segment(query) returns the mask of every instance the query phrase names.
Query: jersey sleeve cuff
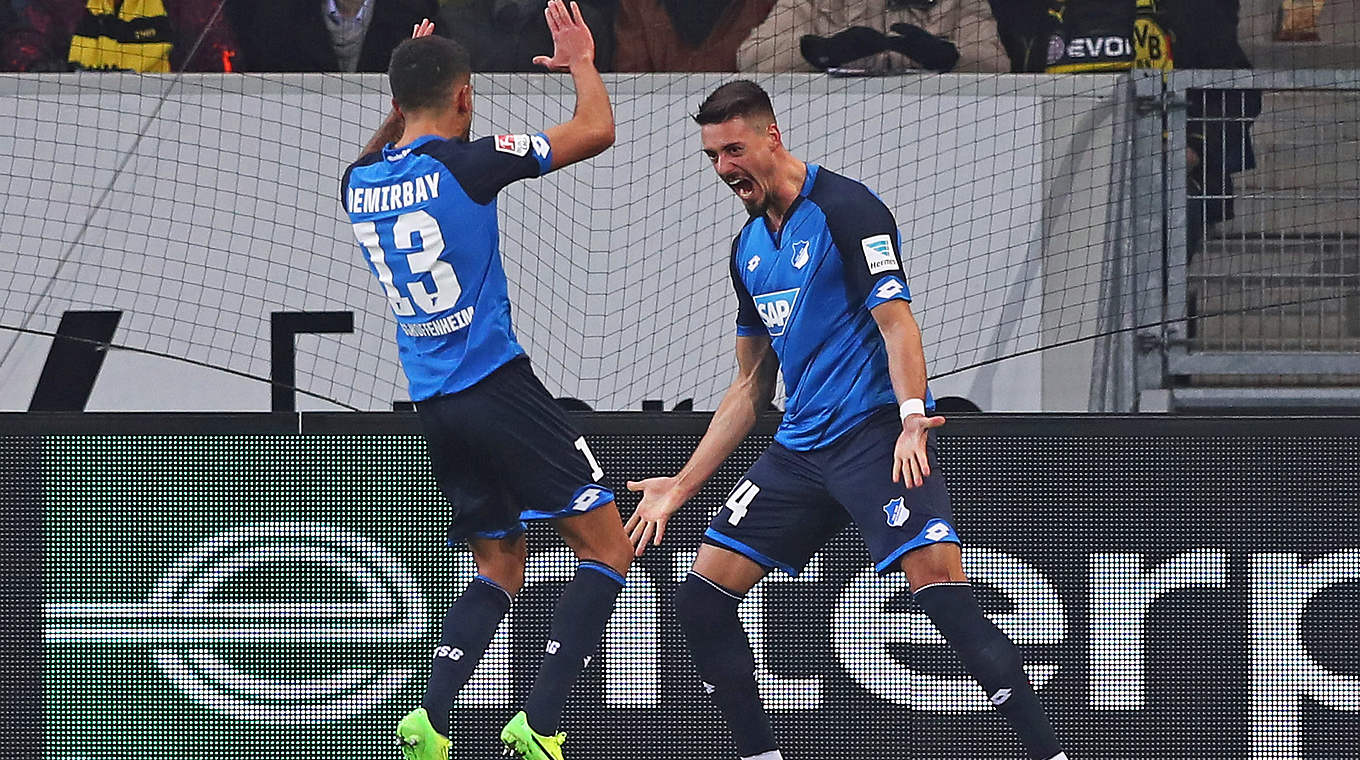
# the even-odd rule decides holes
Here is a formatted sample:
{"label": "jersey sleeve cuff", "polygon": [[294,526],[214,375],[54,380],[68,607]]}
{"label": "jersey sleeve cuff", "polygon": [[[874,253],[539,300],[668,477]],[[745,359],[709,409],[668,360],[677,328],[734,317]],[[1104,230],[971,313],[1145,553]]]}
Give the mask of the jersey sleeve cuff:
{"label": "jersey sleeve cuff", "polygon": [[539,132],[531,136],[531,154],[538,163],[540,177],[550,172],[552,165],[552,147],[545,133]]}
{"label": "jersey sleeve cuff", "polygon": [[767,335],[768,333],[764,327],[749,326],[738,323],[736,327],[736,333],[738,337],[743,337]]}
{"label": "jersey sleeve cuff", "polygon": [[882,304],[892,300],[901,300],[910,302],[912,298],[908,286],[902,278],[894,273],[882,277],[874,284],[865,300],[865,307],[870,310]]}

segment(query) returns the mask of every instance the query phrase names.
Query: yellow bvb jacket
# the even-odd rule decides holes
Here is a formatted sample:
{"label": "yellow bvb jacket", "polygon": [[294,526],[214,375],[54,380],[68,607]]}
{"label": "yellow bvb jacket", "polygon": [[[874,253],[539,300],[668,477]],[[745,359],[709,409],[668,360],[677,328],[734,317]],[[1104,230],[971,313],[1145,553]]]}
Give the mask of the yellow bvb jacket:
{"label": "yellow bvb jacket", "polygon": [[79,21],[73,33],[68,60],[79,68],[128,70],[142,72],[167,72],[171,70],[170,57],[173,44],[173,29],[162,0],[88,0],[84,16]]}

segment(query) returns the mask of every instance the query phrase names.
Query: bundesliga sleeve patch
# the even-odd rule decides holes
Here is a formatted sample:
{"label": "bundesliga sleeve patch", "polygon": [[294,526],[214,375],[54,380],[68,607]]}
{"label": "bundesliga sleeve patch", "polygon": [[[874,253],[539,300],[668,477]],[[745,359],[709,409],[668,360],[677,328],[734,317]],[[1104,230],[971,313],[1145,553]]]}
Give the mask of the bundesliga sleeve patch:
{"label": "bundesliga sleeve patch", "polygon": [[885,234],[865,238],[861,240],[861,245],[865,258],[869,273],[873,275],[897,269],[899,265],[895,254],[890,236]]}
{"label": "bundesliga sleeve patch", "polygon": [[526,155],[530,149],[531,145],[531,138],[527,135],[522,134],[518,135],[507,135],[497,135],[495,138],[495,148],[497,151],[507,153],[521,157]]}

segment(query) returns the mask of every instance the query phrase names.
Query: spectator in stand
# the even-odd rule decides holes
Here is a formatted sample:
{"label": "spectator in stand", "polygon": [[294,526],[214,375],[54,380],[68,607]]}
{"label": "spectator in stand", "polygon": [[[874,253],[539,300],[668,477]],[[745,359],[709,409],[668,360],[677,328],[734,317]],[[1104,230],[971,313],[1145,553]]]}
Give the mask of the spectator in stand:
{"label": "spectator in stand", "polygon": [[243,44],[243,57],[239,70],[259,72],[387,72],[391,51],[411,34],[413,28],[425,19],[433,20],[438,12],[438,0],[227,0],[228,12]]}
{"label": "spectator in stand", "polygon": [[[535,56],[552,54],[553,42],[545,18],[543,0],[445,0],[436,24],[436,33],[457,41],[469,54],[473,72],[541,72],[542,67],[533,63]],[[584,20],[592,33],[596,46],[595,65],[599,71],[611,71],[615,46],[614,27],[618,0],[576,0]]]}
{"label": "spectator in stand", "polygon": [[5,32],[0,48],[0,68],[20,72],[90,70],[231,72],[237,45],[226,18],[222,15],[217,0],[28,0],[18,11],[16,24]]}
{"label": "spectator in stand", "polygon": [[893,74],[916,70],[976,72],[1007,72],[1007,57],[998,37],[996,24],[986,0],[780,0],[767,18],[751,35],[738,53],[738,69],[750,72],[817,71],[835,67],[859,70],[868,74]]}
{"label": "spectator in stand", "polygon": [[775,0],[621,0],[616,28],[617,48],[614,70],[624,72],[733,72],[737,70],[737,54],[739,48],[775,5]]}

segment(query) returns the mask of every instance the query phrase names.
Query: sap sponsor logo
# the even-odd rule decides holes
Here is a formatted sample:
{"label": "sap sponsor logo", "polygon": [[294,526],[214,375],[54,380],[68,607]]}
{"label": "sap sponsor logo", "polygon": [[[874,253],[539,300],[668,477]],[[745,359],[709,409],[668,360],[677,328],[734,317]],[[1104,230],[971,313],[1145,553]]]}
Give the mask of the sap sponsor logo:
{"label": "sap sponsor logo", "polygon": [[1089,59],[1096,58],[1107,59],[1128,57],[1133,55],[1133,47],[1128,39],[1118,36],[1086,38],[1082,37],[1072,39],[1067,43],[1066,50],[1067,56],[1072,59]]}
{"label": "sap sponsor logo", "polygon": [[953,532],[950,526],[945,521],[937,520],[930,523],[924,533],[924,537],[928,540],[934,542],[938,542],[951,536]]}
{"label": "sap sponsor logo", "polygon": [[869,237],[861,240],[862,249],[870,274],[877,274],[899,268],[890,235],[884,234]]}
{"label": "sap sponsor logo", "polygon": [[749,272],[754,272],[759,265],[761,260],[758,255],[752,257],[748,262],[746,266],[746,270],[749,274]]}
{"label": "sap sponsor logo", "polygon": [[792,246],[793,254],[791,262],[794,269],[800,269],[807,264],[810,259],[810,241],[796,241]]}
{"label": "sap sponsor logo", "polygon": [[887,525],[894,527],[901,527],[907,522],[910,516],[910,509],[905,506],[903,497],[896,497],[882,507],[887,516]]}
{"label": "sap sponsor logo", "polygon": [[496,151],[503,152],[518,156],[526,156],[530,148],[531,144],[531,140],[529,136],[524,134],[514,135],[503,134],[495,136],[494,141]]}
{"label": "sap sponsor logo", "polygon": [[531,141],[534,152],[540,159],[547,158],[550,148],[546,139],[541,135],[532,135]]}
{"label": "sap sponsor logo", "polygon": [[775,292],[758,295],[754,298],[757,310],[770,335],[774,337],[783,335],[797,300],[800,288],[794,288]]}
{"label": "sap sponsor logo", "polygon": [[876,289],[874,294],[876,298],[887,300],[894,298],[902,293],[905,289],[904,284],[896,278],[892,278],[885,281]]}
{"label": "sap sponsor logo", "polygon": [[465,655],[465,651],[457,647],[441,646],[434,651],[433,659],[446,658],[455,661],[461,660]]}
{"label": "sap sponsor logo", "polygon": [[[240,719],[280,725],[295,725],[344,720],[371,710],[400,692],[417,673],[393,643],[413,644],[426,637],[429,614],[418,581],[399,559],[381,545],[346,529],[317,523],[283,522],[243,526],[214,535],[188,550],[165,570],[143,601],[49,602],[45,609],[47,646],[140,647],[168,682],[184,696],[206,708]],[[331,672],[285,672],[263,665],[283,649],[334,647],[351,653],[357,645],[367,653],[361,660],[338,655]],[[343,587],[361,592],[357,600],[322,597],[314,581],[298,581],[284,593],[271,586],[254,598],[245,595],[264,577],[283,579],[311,577],[313,571],[343,577]]]}

